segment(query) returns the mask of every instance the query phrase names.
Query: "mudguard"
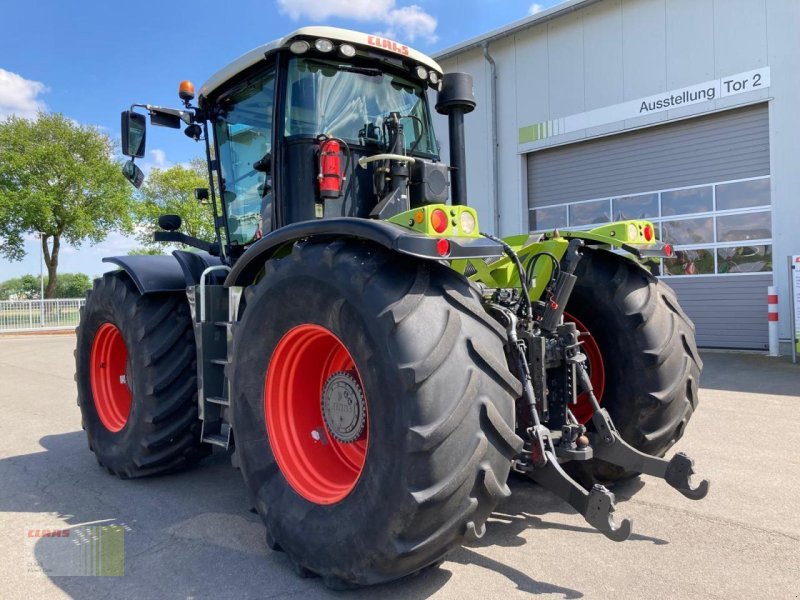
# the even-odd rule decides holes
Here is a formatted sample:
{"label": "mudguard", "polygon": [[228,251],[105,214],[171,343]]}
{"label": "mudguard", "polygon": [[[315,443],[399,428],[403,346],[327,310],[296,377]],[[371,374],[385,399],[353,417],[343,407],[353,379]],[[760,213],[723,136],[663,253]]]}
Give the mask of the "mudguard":
{"label": "mudguard", "polygon": [[[222,264],[219,258],[212,256],[205,252],[191,252],[176,250],[170,255],[132,255],[104,258],[102,261],[117,265],[129,275],[141,294],[176,291],[183,291],[189,286],[199,283],[200,276],[205,268]],[[212,280],[213,284],[221,282]]]}
{"label": "mudguard", "polygon": [[399,253],[425,259],[441,260],[502,257],[502,245],[483,237],[452,236],[446,238],[449,243],[449,251],[445,256],[437,250],[437,244],[443,238],[420,234],[402,226],[385,221],[344,217],[300,222],[283,227],[269,234],[251,246],[235,264],[225,281],[225,286],[238,286],[252,283],[267,260],[281,248],[298,240],[310,238],[320,239],[355,238],[374,242]]}

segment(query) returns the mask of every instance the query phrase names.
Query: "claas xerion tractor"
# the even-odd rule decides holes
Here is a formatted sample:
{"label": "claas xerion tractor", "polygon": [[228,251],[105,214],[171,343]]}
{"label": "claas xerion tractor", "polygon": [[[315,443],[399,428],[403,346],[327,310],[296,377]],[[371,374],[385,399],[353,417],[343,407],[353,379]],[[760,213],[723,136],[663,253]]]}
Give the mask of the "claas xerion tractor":
{"label": "claas xerion tractor", "polygon": [[[189,81],[180,85],[181,109],[136,104],[122,114],[123,173],[137,187],[144,176],[133,160],[144,155],[146,123],[180,129],[205,146],[209,184],[195,195],[213,206],[215,240],[199,240],[182,232],[179,215],[162,215],[154,240],[193,247],[162,256],[125,256],[104,259],[119,268],[96,280],[80,317],[76,355],[79,404],[91,451],[108,471],[125,479],[166,472],[195,463],[217,446],[231,452],[253,506],[263,519],[269,548],[285,551],[300,574],[318,574],[332,588],[390,581],[440,562],[451,549],[484,533],[488,516],[510,492],[507,481],[513,470],[558,495],[606,537],[620,542],[631,534],[631,521],[614,519],[615,497],[606,486],[641,473],[658,477],[691,500],[706,496],[709,481],[692,482],[693,462],[683,453],[661,458],[682,435],[698,401],[699,358],[692,326],[671,289],[642,266],[643,261],[672,254],[647,221],[627,220],[585,231],[564,231],[499,238],[481,231],[476,211],[467,205],[464,116],[476,107],[469,75],[446,73],[429,57],[388,39],[332,28],[309,26],[243,56],[211,77],[196,97]],[[435,109],[448,117],[450,165],[441,162],[427,97],[436,94]]]}

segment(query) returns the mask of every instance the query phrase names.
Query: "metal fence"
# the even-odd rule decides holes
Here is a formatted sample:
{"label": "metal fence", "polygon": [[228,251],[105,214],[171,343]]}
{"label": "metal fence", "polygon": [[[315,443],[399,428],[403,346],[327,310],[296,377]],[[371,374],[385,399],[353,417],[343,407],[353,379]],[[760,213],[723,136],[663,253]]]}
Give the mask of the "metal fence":
{"label": "metal fence", "polygon": [[73,329],[79,324],[80,308],[85,304],[85,299],[79,299],[26,300],[14,301],[0,301],[0,332],[40,330]]}

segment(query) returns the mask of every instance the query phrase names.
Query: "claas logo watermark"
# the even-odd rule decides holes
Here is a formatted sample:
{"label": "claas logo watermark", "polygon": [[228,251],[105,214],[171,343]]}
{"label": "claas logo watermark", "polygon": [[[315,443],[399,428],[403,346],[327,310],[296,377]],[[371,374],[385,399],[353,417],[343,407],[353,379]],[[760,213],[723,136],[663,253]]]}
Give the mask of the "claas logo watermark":
{"label": "claas logo watermark", "polygon": [[25,528],[25,540],[31,547],[31,560],[28,566],[28,572],[41,573],[50,576],[124,576],[124,534],[129,528],[123,525],[93,525],[68,528]]}

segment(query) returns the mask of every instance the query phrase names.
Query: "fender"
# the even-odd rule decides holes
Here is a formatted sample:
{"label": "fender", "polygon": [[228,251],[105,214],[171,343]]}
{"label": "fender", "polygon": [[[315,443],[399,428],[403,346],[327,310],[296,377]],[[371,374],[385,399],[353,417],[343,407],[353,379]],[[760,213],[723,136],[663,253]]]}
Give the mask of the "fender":
{"label": "fender", "polygon": [[[636,259],[664,257],[669,258],[673,253],[671,245],[655,240],[652,222],[639,220],[628,220],[601,226],[588,231],[557,231],[541,234],[521,234],[503,238],[517,253],[526,270],[535,256],[545,253],[552,255],[556,260],[561,261],[571,239],[582,239],[589,247],[611,250],[617,249],[626,252]],[[492,288],[520,287],[516,266],[506,256],[494,261],[461,261],[453,266],[459,271],[467,275],[470,280]],[[552,263],[548,260],[536,261],[532,270],[533,282],[529,290],[530,299],[539,300],[552,275]],[[621,256],[619,260],[632,260]]]}
{"label": "fender", "polygon": [[197,284],[204,269],[210,266],[216,266],[222,264],[219,258],[212,256],[205,252],[191,252],[176,250],[170,255],[132,255],[103,258],[103,262],[115,264],[128,274],[142,295],[149,293],[183,291],[189,286]]}
{"label": "fender", "polygon": [[225,281],[225,286],[240,286],[252,283],[267,260],[273,256],[281,247],[299,240],[311,238],[320,239],[354,238],[373,242],[401,254],[432,260],[482,258],[492,258],[502,256],[502,246],[486,237],[448,236],[449,252],[445,257],[437,251],[437,243],[444,238],[418,234],[403,226],[384,221],[350,217],[343,217],[300,222],[283,227],[269,234],[250,247],[237,261]]}

